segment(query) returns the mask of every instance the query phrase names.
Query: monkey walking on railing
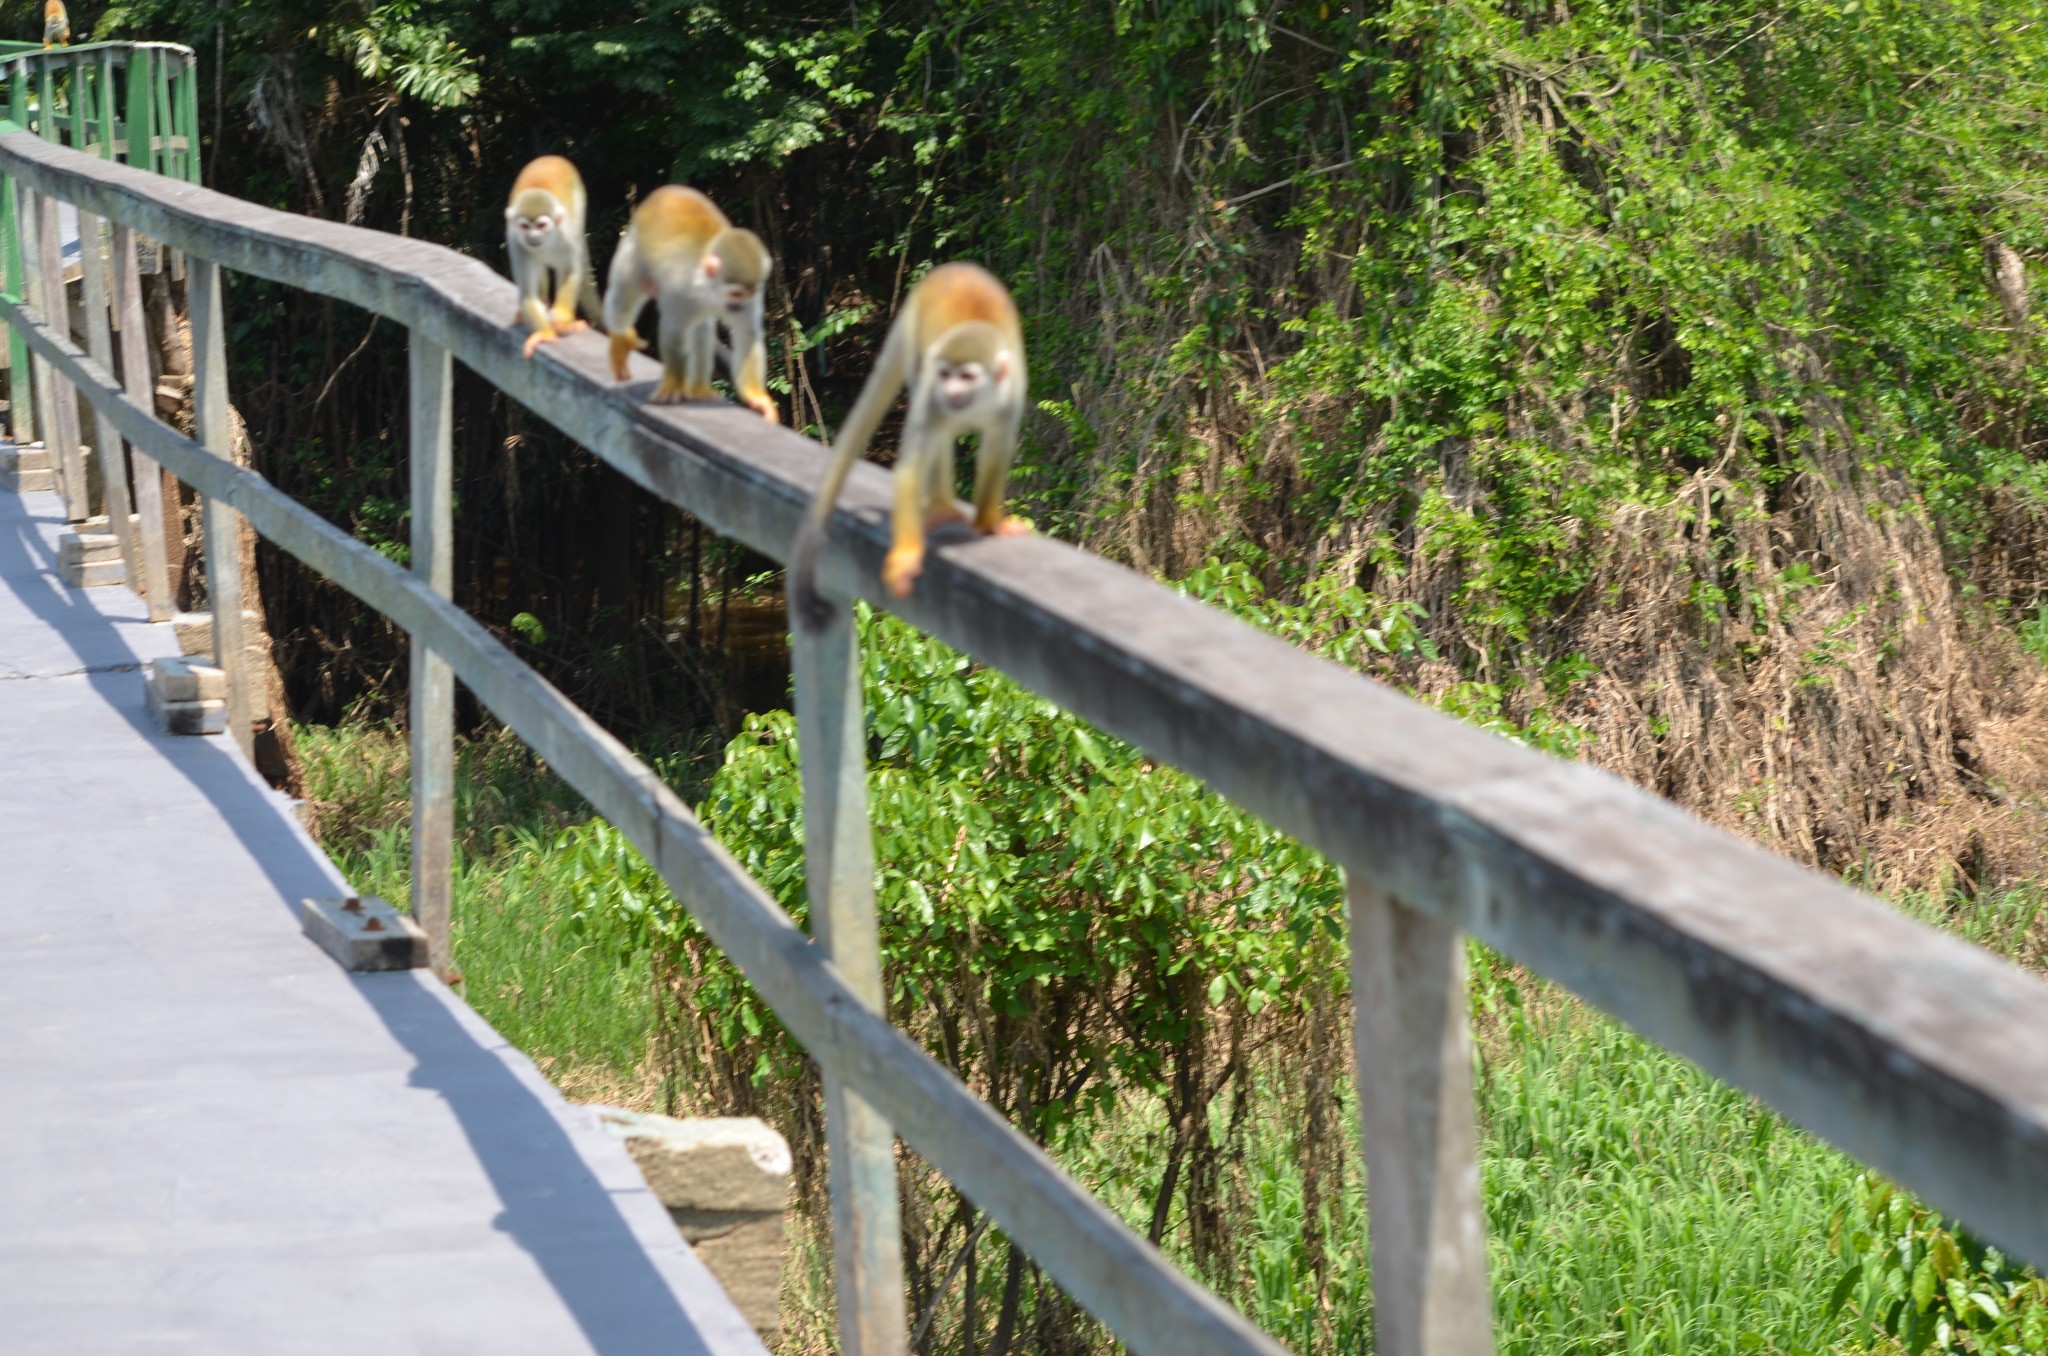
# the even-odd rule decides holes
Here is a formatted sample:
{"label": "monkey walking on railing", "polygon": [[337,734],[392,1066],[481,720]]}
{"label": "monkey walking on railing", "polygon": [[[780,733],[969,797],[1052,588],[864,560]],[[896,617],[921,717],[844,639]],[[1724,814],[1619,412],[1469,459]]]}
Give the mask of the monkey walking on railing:
{"label": "monkey walking on railing", "polygon": [[758,234],[732,224],[707,196],[693,189],[668,184],[654,191],[634,212],[611,263],[603,309],[614,377],[626,381],[628,354],[647,346],[634,327],[648,300],[659,300],[658,351],[664,374],[651,399],[656,405],[717,398],[710,381],[719,348],[717,330],[722,323],[731,339],[728,356],[740,401],[771,422],[779,422],[777,407],[765,388],[763,294],[773,261]]}
{"label": "monkey walking on railing", "polygon": [[67,46],[71,39],[71,31],[67,12],[62,0],[46,0],[44,10],[43,47],[48,49],[54,46]]}
{"label": "monkey walking on railing", "polygon": [[861,458],[895,395],[908,384],[909,401],[896,464],[891,548],[885,559],[881,580],[892,597],[908,597],[923,564],[927,526],[960,519],[955,499],[955,444],[970,431],[980,434],[974,493],[973,530],[982,535],[1017,535],[1031,531],[1028,523],[1004,513],[1004,498],[1027,393],[1025,354],[1016,306],[1003,284],[976,264],[952,263],[933,270],[912,289],[893,323],[876,364],[831,449],[831,462],[794,543],[788,573],[792,616],[802,624],[823,626],[831,607],[816,590],[816,570],[824,529],[853,463]]}
{"label": "monkey walking on railing", "polygon": [[585,235],[587,199],[581,177],[569,159],[548,154],[531,161],[514,181],[505,212],[507,246],[513,277],[520,294],[518,319],[523,319],[531,332],[525,342],[524,355],[530,359],[539,345],[557,340],[561,335],[589,328],[577,315],[579,306],[596,315],[596,287]]}

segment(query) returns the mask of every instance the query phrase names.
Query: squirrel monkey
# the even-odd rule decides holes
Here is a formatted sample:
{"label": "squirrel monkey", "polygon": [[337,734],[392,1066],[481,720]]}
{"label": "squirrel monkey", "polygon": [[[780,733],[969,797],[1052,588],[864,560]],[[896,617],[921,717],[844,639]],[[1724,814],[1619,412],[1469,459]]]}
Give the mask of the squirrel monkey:
{"label": "squirrel monkey", "polygon": [[[513,277],[520,294],[518,317],[531,329],[523,350],[529,360],[539,345],[589,327],[576,316],[581,288],[588,286],[593,296],[583,304],[594,307],[595,288],[585,236],[586,194],[580,175],[567,158],[548,154],[529,162],[514,182],[505,212],[507,246]],[[548,298],[551,274],[553,294]]]}
{"label": "squirrel monkey", "polygon": [[46,0],[44,10],[43,47],[48,49],[54,46],[68,45],[72,36],[67,12],[62,0]]}
{"label": "squirrel monkey", "polygon": [[731,339],[728,360],[741,401],[771,422],[779,422],[776,405],[765,389],[763,293],[773,262],[763,242],[753,231],[734,227],[704,193],[668,184],[654,191],[634,212],[611,263],[603,313],[615,379],[626,381],[628,354],[647,346],[634,327],[648,300],[658,299],[661,308],[658,347],[664,375],[651,400],[658,404],[717,398],[710,381],[717,352],[717,326],[723,323]]}
{"label": "squirrel monkey", "polygon": [[912,289],[894,321],[877,362],[831,450],[831,463],[795,541],[788,574],[794,615],[822,626],[830,607],[816,590],[817,559],[827,521],[853,463],[862,456],[887,409],[907,383],[910,397],[894,473],[893,543],[884,561],[882,581],[892,597],[907,597],[922,569],[927,526],[959,519],[954,490],[955,443],[968,432],[980,433],[972,528],[983,535],[1019,535],[1031,531],[1027,522],[1004,514],[1004,496],[1024,408],[1027,378],[1020,323],[1014,302],[1002,283],[976,264],[950,263],[933,270]]}

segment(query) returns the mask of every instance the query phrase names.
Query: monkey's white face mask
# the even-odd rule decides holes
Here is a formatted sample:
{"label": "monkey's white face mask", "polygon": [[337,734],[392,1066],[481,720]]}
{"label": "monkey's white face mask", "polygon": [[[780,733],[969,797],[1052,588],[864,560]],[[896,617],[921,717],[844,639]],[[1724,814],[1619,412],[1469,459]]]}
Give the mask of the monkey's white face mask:
{"label": "monkey's white face mask", "polygon": [[562,223],[559,217],[551,215],[536,217],[514,214],[508,214],[518,237],[528,250],[538,252],[546,248]]}
{"label": "monkey's white face mask", "polygon": [[933,366],[933,395],[940,413],[953,416],[963,416],[994,400],[1008,369],[1007,357],[999,355],[991,366],[975,361],[936,360]]}

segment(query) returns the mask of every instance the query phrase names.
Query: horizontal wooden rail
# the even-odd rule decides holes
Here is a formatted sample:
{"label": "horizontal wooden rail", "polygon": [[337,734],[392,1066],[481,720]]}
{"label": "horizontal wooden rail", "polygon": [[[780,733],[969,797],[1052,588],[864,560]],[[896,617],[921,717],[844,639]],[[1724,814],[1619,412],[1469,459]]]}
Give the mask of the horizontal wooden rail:
{"label": "horizontal wooden rail", "polygon": [[[2048,1264],[2048,986],[1977,948],[1906,919],[1877,901],[1700,822],[1617,778],[1519,748],[1318,659],[1153,582],[1044,537],[955,543],[936,549],[915,597],[886,606],[1150,754],[1187,770],[1362,879],[1495,945],[1929,1198],[2015,1254]],[[646,405],[653,363],[637,358],[633,382],[612,382],[600,340],[587,334],[521,359],[511,284],[479,262],[428,244],[272,211],[11,134],[0,138],[0,172],[223,266],[342,299],[411,327],[666,501],[780,559],[824,463],[817,446],[733,408]],[[1022,1190],[1023,1145],[877,1020],[861,1016],[756,889],[727,878],[727,863],[675,801],[574,709],[556,710],[524,676],[513,686],[495,671],[509,661],[469,620],[381,574],[363,596],[405,625],[422,626],[484,698],[688,889],[715,934],[826,1065],[864,1092],[1087,1306],[1141,1346],[1099,1303],[1125,1314],[1148,1308],[1105,1295],[1094,1269],[1107,1264],[1040,1250],[1070,1246],[1103,1218],[1034,1155],[1031,1193],[998,1204],[996,1190]],[[864,467],[834,517],[821,573],[828,592],[876,596],[885,525],[886,477]],[[344,568],[347,538],[312,532],[254,477],[214,483],[265,532],[321,569]],[[183,476],[188,470],[115,408],[109,419]],[[100,374],[81,381],[96,406],[113,389]]]}

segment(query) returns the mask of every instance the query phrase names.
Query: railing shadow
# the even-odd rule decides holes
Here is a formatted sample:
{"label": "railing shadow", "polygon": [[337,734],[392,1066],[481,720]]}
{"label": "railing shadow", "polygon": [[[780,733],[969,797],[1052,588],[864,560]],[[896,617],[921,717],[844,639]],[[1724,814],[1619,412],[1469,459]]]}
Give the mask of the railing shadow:
{"label": "railing shadow", "polygon": [[[503,1207],[490,1222],[530,1256],[597,1353],[615,1356],[710,1356],[712,1346],[620,1212],[619,1204],[581,1155],[540,1087],[528,1084],[489,1042],[480,1017],[470,1029],[439,982],[416,974],[349,976],[355,990],[414,1061],[408,1083],[442,1096]],[[255,783],[252,772],[219,739],[161,736],[140,697],[142,659],[123,632],[125,619],[109,614],[80,591],[52,584],[59,562],[42,533],[56,518],[37,514],[25,498],[0,490],[0,587],[15,597],[77,657],[78,668],[40,681],[82,676],[101,700],[143,736],[150,749],[210,804],[295,917],[297,899],[334,892],[340,875],[293,821],[279,797]]]}

